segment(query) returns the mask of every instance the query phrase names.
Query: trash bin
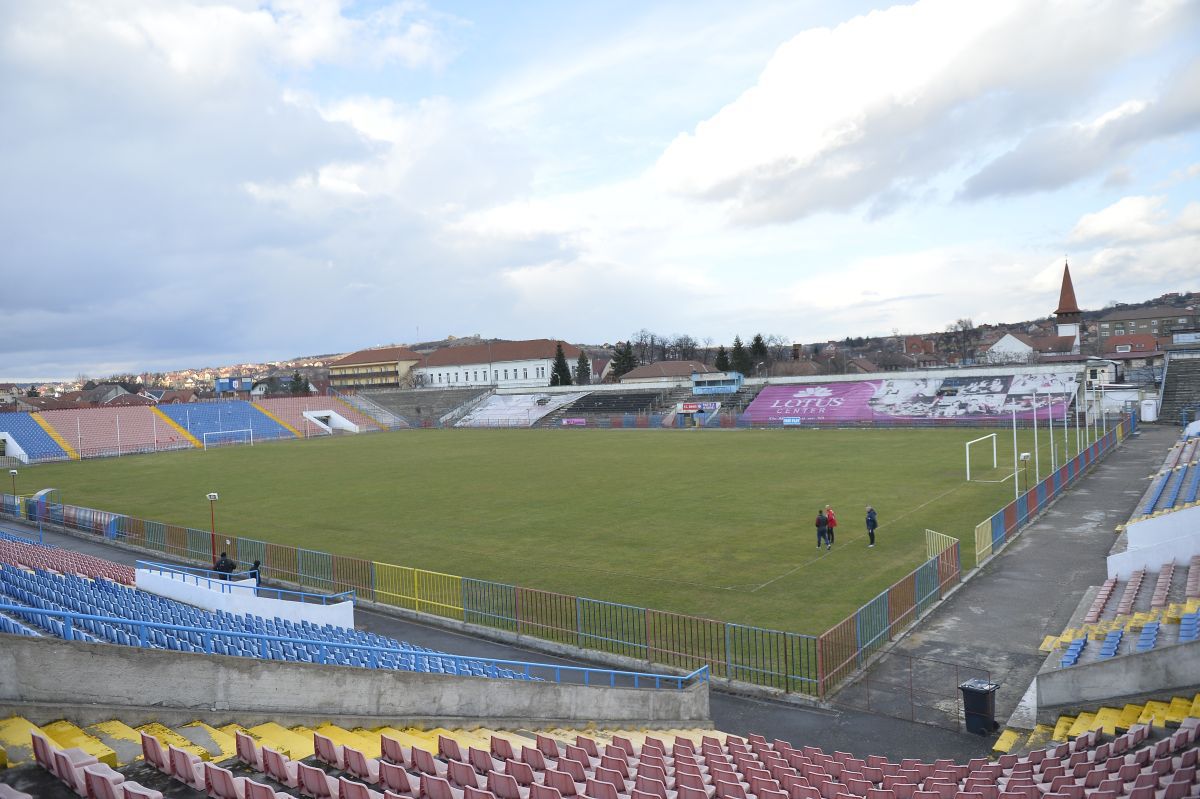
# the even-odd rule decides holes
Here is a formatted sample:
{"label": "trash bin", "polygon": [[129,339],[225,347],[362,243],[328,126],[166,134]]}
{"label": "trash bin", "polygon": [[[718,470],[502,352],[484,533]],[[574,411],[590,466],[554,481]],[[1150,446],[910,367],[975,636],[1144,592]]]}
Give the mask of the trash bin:
{"label": "trash bin", "polygon": [[959,685],[962,694],[967,732],[982,735],[989,734],[999,727],[995,719],[995,693],[1000,685],[978,678],[974,678]]}
{"label": "trash bin", "polygon": [[1142,400],[1141,405],[1141,421],[1148,422],[1153,422],[1157,421],[1158,413],[1158,403],[1156,399],[1150,398]]}

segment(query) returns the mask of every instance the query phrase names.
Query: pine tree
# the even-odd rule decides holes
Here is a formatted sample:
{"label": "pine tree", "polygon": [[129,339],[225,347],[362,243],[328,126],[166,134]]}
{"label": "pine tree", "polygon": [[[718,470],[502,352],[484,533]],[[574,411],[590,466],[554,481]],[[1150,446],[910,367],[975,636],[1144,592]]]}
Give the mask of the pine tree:
{"label": "pine tree", "polygon": [[585,353],[581,350],[575,366],[574,375],[574,381],[576,385],[588,385],[591,381],[591,366]]}
{"label": "pine tree", "polygon": [[634,369],[638,366],[637,360],[631,342],[626,342],[617,348],[614,354],[612,365],[612,374],[616,379],[623,375]]}
{"label": "pine tree", "polygon": [[730,355],[730,364],[733,370],[739,372],[745,376],[750,375],[753,365],[750,354],[742,342],[739,336],[735,336],[734,342]]}
{"label": "pine tree", "polygon": [[294,395],[307,395],[309,392],[307,379],[302,378],[298,370],[293,373],[290,383],[290,393]]}
{"label": "pine tree", "polygon": [[571,385],[571,371],[568,365],[560,342],[556,346],[556,352],[550,378],[550,386],[562,386]]}
{"label": "pine tree", "polygon": [[761,333],[756,333],[749,348],[752,362],[756,363],[761,362],[766,362],[768,359],[769,351],[766,343]]}
{"label": "pine tree", "polygon": [[730,371],[730,362],[729,357],[724,345],[720,345],[716,354],[714,364],[715,368],[719,371]]}

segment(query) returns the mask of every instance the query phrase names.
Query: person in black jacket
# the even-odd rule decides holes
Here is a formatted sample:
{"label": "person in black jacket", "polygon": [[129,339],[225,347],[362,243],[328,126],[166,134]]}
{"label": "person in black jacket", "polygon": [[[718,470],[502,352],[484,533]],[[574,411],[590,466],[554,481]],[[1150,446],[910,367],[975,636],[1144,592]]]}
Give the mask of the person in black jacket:
{"label": "person in black jacket", "polygon": [[870,541],[869,547],[875,547],[875,533],[878,523],[876,510],[871,505],[866,505],[866,526]]}
{"label": "person in black jacket", "polygon": [[221,573],[221,579],[225,580],[229,580],[229,575],[236,569],[236,564],[228,557],[226,552],[221,552],[219,558],[214,564],[214,570]]}
{"label": "person in black jacket", "polygon": [[829,535],[828,520],[823,510],[819,510],[815,522],[817,534],[817,545],[818,549],[825,543],[827,551],[832,548],[829,539]]}

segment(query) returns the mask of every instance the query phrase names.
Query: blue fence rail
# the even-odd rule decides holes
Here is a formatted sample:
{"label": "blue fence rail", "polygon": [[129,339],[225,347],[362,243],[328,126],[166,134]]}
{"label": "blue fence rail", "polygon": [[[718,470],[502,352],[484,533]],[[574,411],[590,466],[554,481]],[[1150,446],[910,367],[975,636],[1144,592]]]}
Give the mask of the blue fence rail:
{"label": "blue fence rail", "polygon": [[[152,631],[184,633],[193,640],[200,639],[199,649],[206,654],[217,654],[217,642],[249,641],[255,644],[261,659],[271,659],[271,643],[285,644],[318,650],[314,662],[327,665],[344,665],[342,656],[354,653],[364,662],[364,668],[388,668],[384,663],[387,656],[423,657],[451,664],[454,675],[476,676],[480,668],[489,674],[510,671],[532,680],[575,683],[591,686],[682,689],[708,681],[708,670],[705,666],[685,675],[661,674],[436,653],[418,649],[382,647],[287,637],[258,633],[220,630],[124,618],[45,609],[20,605],[0,604],[0,613],[19,618],[58,634],[66,641],[91,639],[89,623],[129,630],[129,645],[149,649]],[[59,625],[51,624],[50,619],[58,620]]]}
{"label": "blue fence rail", "polygon": [[352,589],[336,594],[322,594],[261,586],[236,581],[256,579],[252,571],[227,573],[201,568],[137,560],[134,568],[152,573],[167,575],[186,583],[202,586],[208,590],[229,594],[241,593],[253,596],[286,600],[305,603],[326,605],[347,602],[356,602],[356,591]]}

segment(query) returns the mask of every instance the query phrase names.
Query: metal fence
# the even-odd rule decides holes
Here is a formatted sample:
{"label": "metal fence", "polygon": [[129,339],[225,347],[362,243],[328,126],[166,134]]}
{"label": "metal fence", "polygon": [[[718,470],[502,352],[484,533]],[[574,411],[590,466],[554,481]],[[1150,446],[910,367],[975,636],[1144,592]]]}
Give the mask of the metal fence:
{"label": "metal fence", "polygon": [[[925,562],[819,637],[751,626],[326,553],[222,534],[230,542],[222,547],[236,561],[260,560],[265,574],[300,586],[330,593],[354,590],[360,599],[688,671],[707,666],[712,676],[819,697],[828,696],[890,641],[909,627],[962,579],[961,545],[954,537],[927,530]],[[47,500],[0,494],[0,513],[36,522],[43,521],[200,563],[211,563],[212,532],[176,526]],[[976,529],[976,559],[980,562],[1015,534],[1034,512],[1128,434],[1133,423],[1128,419],[1021,498],[1000,510]]]}
{"label": "metal fence", "polygon": [[976,526],[975,533],[975,561],[977,566],[983,564],[1023,530],[1039,511],[1083,474],[1099,459],[1114,448],[1136,429],[1136,417],[1131,415],[1116,424],[1107,432],[1041,481]]}

